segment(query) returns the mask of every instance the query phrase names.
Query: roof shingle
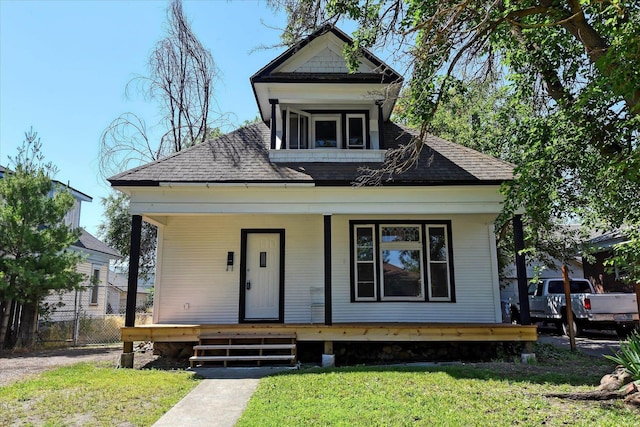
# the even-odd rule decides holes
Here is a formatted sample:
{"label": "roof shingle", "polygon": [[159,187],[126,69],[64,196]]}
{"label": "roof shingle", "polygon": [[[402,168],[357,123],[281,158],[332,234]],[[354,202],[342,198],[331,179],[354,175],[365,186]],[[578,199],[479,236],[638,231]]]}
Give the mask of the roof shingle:
{"label": "roof shingle", "polygon": [[[161,182],[166,183],[312,183],[319,185],[350,185],[361,173],[361,167],[380,168],[382,163],[341,162],[302,162],[274,163],[269,160],[270,129],[263,123],[248,126],[174,154],[165,158],[124,172],[108,179],[113,186],[157,185]],[[513,165],[451,142],[430,135],[415,165],[409,171],[385,181],[383,185],[434,185],[498,183],[513,178]],[[414,131],[389,122],[385,126],[385,148],[391,148],[410,143]]]}

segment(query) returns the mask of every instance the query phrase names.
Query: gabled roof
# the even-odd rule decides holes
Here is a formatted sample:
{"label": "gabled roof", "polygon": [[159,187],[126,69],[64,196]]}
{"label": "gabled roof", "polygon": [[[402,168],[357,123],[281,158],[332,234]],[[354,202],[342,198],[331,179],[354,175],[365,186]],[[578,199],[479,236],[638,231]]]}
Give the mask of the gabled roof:
{"label": "gabled roof", "polygon": [[[251,83],[262,120],[266,122],[271,119],[272,109],[271,104],[278,103],[291,104],[320,102],[319,93],[326,97],[334,104],[358,102],[372,105],[376,101],[383,102],[383,118],[388,121],[395,103],[403,80],[402,76],[368,50],[363,49],[359,61],[359,68],[354,72],[349,72],[343,53],[344,44],[352,44],[353,40],[346,34],[334,26],[329,24],[320,28],[287,50],[250,77]],[[350,90],[345,91],[346,84]]]}
{"label": "gabled roof", "polygon": [[[307,183],[319,186],[338,186],[351,185],[360,174],[361,167],[380,168],[382,163],[343,162],[339,163],[324,162],[320,163],[302,162],[276,163],[270,161],[268,149],[270,142],[269,128],[262,122],[239,129],[228,134],[197,145],[162,159],[119,174],[108,179],[113,186],[157,186],[163,183]],[[454,143],[449,142],[434,136],[428,136],[426,143],[415,166],[401,175],[385,181],[382,185],[449,185],[472,184],[497,184],[513,178],[513,165]],[[385,126],[386,149],[409,143],[416,131],[388,122]]]}
{"label": "gabled roof", "polygon": [[107,245],[83,229],[81,229],[81,234],[78,240],[73,246],[80,249],[85,249],[96,252],[102,253],[108,255],[111,259],[121,258],[121,254],[116,250]]}
{"label": "gabled roof", "polygon": [[[251,83],[271,81],[280,77],[278,81],[282,81],[284,77],[294,79],[299,78],[303,79],[316,78],[317,74],[303,76],[298,73],[280,73],[276,76],[272,74],[275,70],[316,39],[328,33],[332,33],[345,43],[351,44],[354,41],[345,33],[331,24],[326,24],[315,31],[310,35],[304,39],[298,42],[258,71],[250,78]],[[371,82],[378,83],[399,83],[403,81],[402,76],[372,53],[365,49],[362,53],[363,58],[372,63],[377,70],[375,73],[332,74],[334,78],[361,80],[366,79]]]}

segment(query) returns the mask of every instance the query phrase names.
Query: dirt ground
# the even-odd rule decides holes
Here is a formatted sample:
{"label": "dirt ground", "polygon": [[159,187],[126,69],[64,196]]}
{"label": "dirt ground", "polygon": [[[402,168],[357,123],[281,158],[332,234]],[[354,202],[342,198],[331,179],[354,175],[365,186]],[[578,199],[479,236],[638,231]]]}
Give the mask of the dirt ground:
{"label": "dirt ground", "polygon": [[[115,346],[86,347],[78,348],[65,348],[32,352],[27,353],[11,352],[0,353],[0,386],[7,385],[51,369],[80,362],[105,362],[112,363],[115,369],[119,364],[123,346]],[[157,356],[153,355],[150,346],[141,343],[135,347],[134,368],[161,367],[166,368],[170,366],[157,366],[161,364],[166,365],[168,361],[159,361]]]}

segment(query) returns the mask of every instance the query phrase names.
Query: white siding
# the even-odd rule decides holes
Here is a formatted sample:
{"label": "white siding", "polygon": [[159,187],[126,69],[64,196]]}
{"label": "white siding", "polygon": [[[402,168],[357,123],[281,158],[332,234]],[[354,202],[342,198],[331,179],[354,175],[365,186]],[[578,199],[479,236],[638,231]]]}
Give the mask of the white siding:
{"label": "white siding", "polygon": [[[323,228],[322,216],[316,215],[216,215],[212,216],[191,216],[169,217],[162,232],[160,273],[156,285],[157,304],[154,309],[157,323],[237,323],[239,319],[240,255],[241,229],[285,229],[285,323],[311,323],[311,289],[323,286]],[[227,251],[235,252],[233,271],[226,271]]]}
{"label": "white siding", "polygon": [[[332,215],[333,322],[441,322],[492,323],[502,321],[497,318],[495,272],[488,233],[495,215],[395,215],[391,216],[351,215]],[[242,229],[285,229],[285,323],[300,323],[323,322],[324,265],[323,260],[323,215],[210,215],[206,216],[180,216],[168,217],[161,233],[161,251],[162,257],[156,289],[155,323],[220,323],[233,324],[239,321],[240,242]],[[350,219],[365,220],[451,220],[456,302],[397,302],[351,303],[349,223]],[[227,251],[234,251],[235,257],[233,271],[226,271]]]}
{"label": "white siding", "polygon": [[[395,216],[352,216],[334,215],[333,220],[332,244],[334,249],[332,262],[333,272],[332,305],[334,323],[347,322],[441,322],[492,323],[502,321],[496,317],[495,290],[499,284],[494,284],[490,243],[486,235],[495,216],[489,215],[418,216],[399,215]],[[351,302],[350,287],[349,219],[394,220],[402,219],[425,220],[452,220],[452,226],[455,290],[456,302]]]}

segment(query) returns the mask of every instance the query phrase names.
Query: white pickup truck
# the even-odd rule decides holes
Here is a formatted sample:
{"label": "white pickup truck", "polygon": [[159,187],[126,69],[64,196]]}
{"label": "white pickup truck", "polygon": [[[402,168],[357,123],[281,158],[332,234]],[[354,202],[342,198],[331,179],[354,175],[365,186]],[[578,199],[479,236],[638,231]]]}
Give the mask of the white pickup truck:
{"label": "white pickup truck", "polygon": [[[585,279],[570,279],[571,301],[574,321],[573,326],[576,335],[580,334],[583,328],[594,329],[615,329],[619,336],[624,337],[634,328],[638,328],[638,307],[635,294],[629,293],[595,293],[590,282]],[[566,303],[564,291],[564,283],[562,278],[549,278],[531,284],[528,289],[531,321],[555,324],[564,335],[569,333],[566,311]]]}

